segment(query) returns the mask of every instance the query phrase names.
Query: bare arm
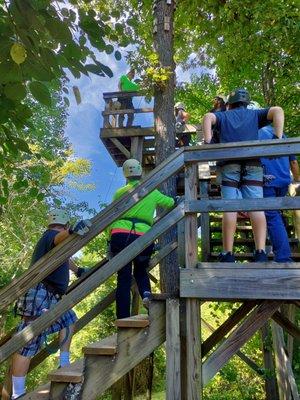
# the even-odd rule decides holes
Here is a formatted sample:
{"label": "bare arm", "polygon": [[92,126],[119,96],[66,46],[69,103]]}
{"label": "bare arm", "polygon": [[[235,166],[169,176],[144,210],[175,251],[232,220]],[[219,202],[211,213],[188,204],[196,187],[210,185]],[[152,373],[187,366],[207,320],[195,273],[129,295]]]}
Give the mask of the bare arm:
{"label": "bare arm", "polygon": [[277,106],[274,106],[269,109],[267,116],[268,120],[274,121],[273,122],[274,132],[277,137],[278,138],[282,138],[283,133],[284,121],[284,112],[282,108]]}
{"label": "bare arm", "polygon": [[211,113],[208,113],[204,115],[202,123],[203,128],[204,138],[205,143],[210,143],[210,142],[212,138],[212,126],[216,124],[217,120],[215,114]]}
{"label": "bare arm", "polygon": [[290,162],[290,166],[293,177],[295,181],[300,182],[300,169],[299,164],[297,160],[293,160],[291,161]]}
{"label": "bare arm", "polygon": [[54,245],[56,246],[63,241],[68,237],[70,236],[69,230],[67,229],[68,230],[61,231],[55,236],[54,241]]}

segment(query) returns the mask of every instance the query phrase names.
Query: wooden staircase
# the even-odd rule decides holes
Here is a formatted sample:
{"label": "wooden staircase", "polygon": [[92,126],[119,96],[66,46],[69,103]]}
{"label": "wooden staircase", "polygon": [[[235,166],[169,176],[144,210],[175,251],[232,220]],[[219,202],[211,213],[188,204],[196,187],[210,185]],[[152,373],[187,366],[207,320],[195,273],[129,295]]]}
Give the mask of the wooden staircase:
{"label": "wooden staircase", "polygon": [[165,341],[166,331],[165,301],[150,301],[149,315],[139,315],[128,318],[117,320],[115,324],[117,328],[117,333],[94,343],[89,344],[83,348],[84,357],[74,363],[69,367],[61,368],[51,372],[49,375],[50,383],[39,388],[35,391],[26,395],[23,399],[28,400],[42,399],[45,400],[60,400],[66,398],[71,398],[71,393],[76,393],[76,399],[87,399],[91,400],[96,399],[123,376],[130,371]]}

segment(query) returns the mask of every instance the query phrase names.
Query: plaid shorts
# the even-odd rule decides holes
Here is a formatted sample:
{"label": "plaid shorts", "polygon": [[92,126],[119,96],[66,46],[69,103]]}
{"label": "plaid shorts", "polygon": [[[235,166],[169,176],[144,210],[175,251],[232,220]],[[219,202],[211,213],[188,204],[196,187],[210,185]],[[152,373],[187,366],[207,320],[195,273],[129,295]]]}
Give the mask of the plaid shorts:
{"label": "plaid shorts", "polygon": [[[59,297],[48,291],[44,285],[40,283],[18,299],[16,306],[16,312],[23,317],[29,317],[33,318],[28,320],[23,319],[17,328],[17,332],[19,332],[32,323],[35,319],[54,306],[59,301]],[[48,328],[39,335],[26,344],[23,348],[19,350],[19,354],[26,357],[33,357],[39,350],[46,341],[47,335],[55,333],[74,324],[77,319],[75,312],[70,310],[65,313],[55,322]]]}

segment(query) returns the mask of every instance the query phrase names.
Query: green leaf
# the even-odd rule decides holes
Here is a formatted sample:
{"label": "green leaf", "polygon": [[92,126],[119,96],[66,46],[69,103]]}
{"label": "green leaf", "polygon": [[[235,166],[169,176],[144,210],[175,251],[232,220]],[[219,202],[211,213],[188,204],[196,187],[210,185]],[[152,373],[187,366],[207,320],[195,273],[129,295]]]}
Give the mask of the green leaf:
{"label": "green leaf", "polygon": [[113,73],[111,69],[107,66],[97,61],[96,62],[96,63],[107,76],[111,78],[112,76],[113,78]]}
{"label": "green leaf", "polygon": [[68,43],[72,41],[72,35],[66,23],[58,19],[52,17],[46,20],[46,24],[45,25],[47,29],[53,38],[58,40],[62,42],[63,43]]}
{"label": "green leaf", "polygon": [[99,65],[93,64],[89,64],[85,65],[85,67],[87,71],[100,76],[104,76],[103,70],[102,69]]}
{"label": "green leaf", "polygon": [[29,194],[30,196],[35,198],[35,196],[36,198],[39,192],[37,188],[36,187],[32,187],[31,189],[30,187]]}
{"label": "green leaf", "polygon": [[37,198],[38,201],[40,201],[44,200],[45,196],[43,193],[39,193],[36,198]]}
{"label": "green leaf", "polygon": [[8,199],[7,197],[0,196],[0,204],[4,205],[5,204],[7,203]]}
{"label": "green leaf", "polygon": [[6,97],[12,100],[21,100],[25,98],[26,96],[26,90],[25,86],[21,83],[9,83],[5,85],[4,89],[4,93]]}
{"label": "green leaf", "polygon": [[68,98],[66,97],[64,97],[64,102],[67,107],[69,107],[70,106],[70,102]]}
{"label": "green leaf", "polygon": [[51,106],[51,98],[50,93],[47,87],[42,83],[37,81],[34,81],[29,84],[29,86],[30,90],[34,98],[39,102],[47,106]]}
{"label": "green leaf", "polygon": [[114,47],[111,45],[107,45],[105,49],[106,53],[109,54],[110,54],[114,51]]}
{"label": "green leaf", "polygon": [[117,61],[120,61],[122,57],[121,53],[119,53],[121,52],[117,50],[116,52],[115,50],[115,54],[114,54]]}
{"label": "green leaf", "polygon": [[2,189],[5,196],[6,197],[8,197],[9,193],[9,189],[8,182],[4,177],[2,180]]}
{"label": "green leaf", "polygon": [[23,151],[29,154],[33,154],[32,153],[26,141],[20,138],[16,137],[14,137],[14,141],[17,146],[19,150]]}

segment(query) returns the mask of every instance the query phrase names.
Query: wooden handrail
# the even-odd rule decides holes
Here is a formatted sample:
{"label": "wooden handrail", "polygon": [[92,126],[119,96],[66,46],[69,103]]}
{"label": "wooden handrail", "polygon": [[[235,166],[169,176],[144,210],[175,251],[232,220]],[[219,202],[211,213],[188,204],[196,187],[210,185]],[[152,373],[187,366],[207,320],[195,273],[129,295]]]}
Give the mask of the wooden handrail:
{"label": "wooden handrail", "polygon": [[289,138],[291,139],[277,140],[249,141],[217,144],[211,144],[199,146],[185,147],[184,150],[184,163],[193,163],[211,161],[239,160],[264,157],[275,156],[275,157],[287,155],[300,154],[300,138]]}
{"label": "wooden handrail", "polygon": [[145,113],[149,113],[153,112],[153,108],[137,108],[135,109],[131,109],[107,110],[103,111],[102,114],[103,116],[112,115],[117,115],[130,114]]}
{"label": "wooden handrail", "polygon": [[74,234],[67,238],[64,242],[57,246],[40,259],[20,277],[15,279],[0,291],[0,310],[5,309],[21,295],[36,284],[40,282],[66,260],[74,254],[105,229],[112,223],[163,182],[178,171],[183,167],[183,150],[179,149],[154,170],[150,172],[146,179],[144,179],[138,187],[107,207],[92,219],[93,223],[90,230],[85,236],[81,237]]}
{"label": "wooden handrail", "polygon": [[52,308],[33,322],[27,327],[18,333],[0,348],[0,362],[3,361],[43,331],[58,319],[61,315],[79,302],[108,279],[112,275],[137,256],[142,251],[147,247],[158,237],[168,230],[173,225],[179,222],[184,216],[184,208],[182,203],[163,218],[144,235],[140,237],[104,265],[81,284],[64,297]]}
{"label": "wooden handrail", "polygon": [[116,98],[137,97],[145,96],[145,93],[141,91],[123,92],[125,91],[118,91],[114,92],[107,92],[103,93],[103,98],[104,100]]}
{"label": "wooden handrail", "polygon": [[185,212],[189,214],[190,213],[220,212],[222,212],[254,211],[275,210],[295,210],[300,209],[300,197],[277,197],[275,198],[239,199],[222,199],[222,201],[218,200],[201,200],[185,201]]}

